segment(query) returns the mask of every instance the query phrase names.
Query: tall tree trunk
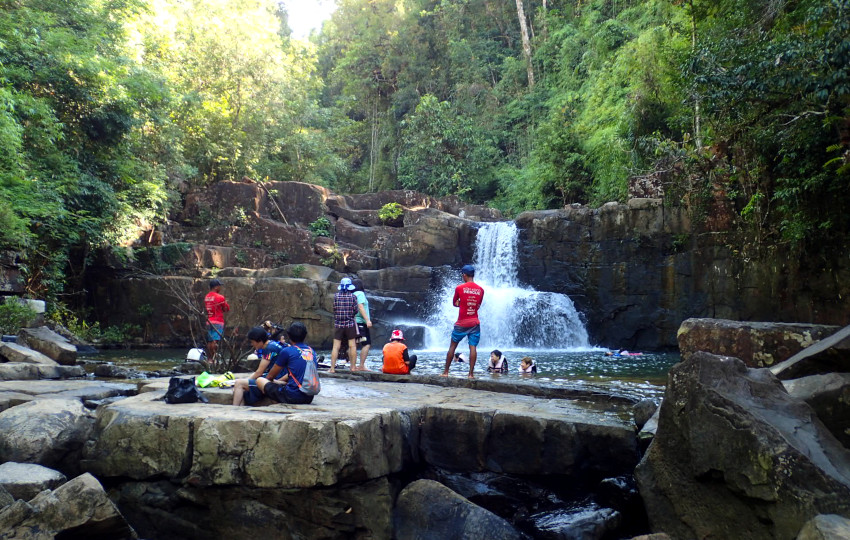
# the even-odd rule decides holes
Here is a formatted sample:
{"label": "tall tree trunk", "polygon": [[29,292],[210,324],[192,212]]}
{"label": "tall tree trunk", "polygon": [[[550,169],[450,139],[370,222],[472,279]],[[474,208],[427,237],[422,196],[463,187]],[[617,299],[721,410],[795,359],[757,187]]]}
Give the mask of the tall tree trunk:
{"label": "tall tree trunk", "polygon": [[[696,94],[695,98],[694,113],[694,135],[696,147],[698,151],[702,148],[701,125],[700,96]],[[692,25],[692,54],[696,54],[697,42],[696,16],[694,10],[693,0],[690,0],[689,4],[691,13]]]}
{"label": "tall tree trunk", "polygon": [[529,88],[533,88],[535,81],[533,68],[531,47],[526,19],[524,12],[523,0],[516,0],[517,11],[521,32],[523,50],[527,63],[528,82]]}

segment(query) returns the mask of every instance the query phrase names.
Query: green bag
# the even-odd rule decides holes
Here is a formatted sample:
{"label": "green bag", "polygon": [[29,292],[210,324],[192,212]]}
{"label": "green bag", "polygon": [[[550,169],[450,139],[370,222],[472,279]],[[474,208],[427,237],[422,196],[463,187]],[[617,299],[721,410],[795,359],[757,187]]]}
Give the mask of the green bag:
{"label": "green bag", "polygon": [[198,375],[196,379],[196,383],[198,387],[205,388],[211,386],[216,378],[215,376],[205,371]]}

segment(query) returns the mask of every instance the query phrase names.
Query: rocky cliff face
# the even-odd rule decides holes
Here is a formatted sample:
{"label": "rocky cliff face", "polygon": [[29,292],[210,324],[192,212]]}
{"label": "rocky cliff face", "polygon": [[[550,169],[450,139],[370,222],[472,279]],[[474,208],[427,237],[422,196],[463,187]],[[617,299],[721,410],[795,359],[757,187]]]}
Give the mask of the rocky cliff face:
{"label": "rocky cliff face", "polygon": [[[267,318],[307,320],[314,345],[329,345],[332,284],[344,275],[358,274],[376,300],[373,306],[379,336],[388,320],[421,316],[443,269],[472,261],[479,223],[504,219],[497,211],[402,190],[343,197],[318,186],[293,182],[247,182],[221,183],[187,196],[182,212],[162,230],[144,231],[130,252],[105,252],[89,276],[89,303],[103,324],[132,323],[145,330],[143,340],[161,342],[185,340],[188,318],[163,281],[182,278],[189,298],[200,300],[205,292],[204,281],[214,276],[230,280],[245,305],[240,314],[232,313],[228,325],[247,327]],[[679,323],[691,317],[835,324],[850,323],[850,261],[845,256],[831,271],[776,251],[757,259],[742,257],[732,235],[730,219],[708,219],[695,226],[684,209],[667,207],[658,199],[632,199],[626,204],[610,203],[596,209],[576,205],[565,209],[522,213],[516,220],[520,233],[520,280],[539,290],[569,294],[586,320],[591,343],[633,349],[675,348]],[[398,222],[384,223],[379,216],[380,207],[389,202],[401,203],[405,213]],[[321,218],[329,219],[329,236],[315,236],[309,228]]]}
{"label": "rocky cliff face", "polygon": [[729,220],[717,219],[693,225],[685,209],[665,207],[660,199],[632,199],[626,204],[609,203],[597,209],[578,206],[557,210],[522,213],[516,220],[522,231],[521,279],[538,289],[567,293],[585,316],[592,342],[632,349],[648,349],[676,346],[676,333],[683,319],[695,317],[784,322],[806,322],[843,325],[850,321],[850,262],[846,256],[839,261],[840,269],[824,270],[822,261],[792,260],[787,252],[776,249],[759,259],[742,256]]}

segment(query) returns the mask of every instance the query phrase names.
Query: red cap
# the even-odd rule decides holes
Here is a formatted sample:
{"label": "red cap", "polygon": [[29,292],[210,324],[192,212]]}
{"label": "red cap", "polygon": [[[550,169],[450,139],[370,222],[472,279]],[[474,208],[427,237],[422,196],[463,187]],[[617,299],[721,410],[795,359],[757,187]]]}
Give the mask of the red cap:
{"label": "red cap", "polygon": [[403,334],[401,330],[394,330],[391,335],[391,340],[404,340],[404,338]]}

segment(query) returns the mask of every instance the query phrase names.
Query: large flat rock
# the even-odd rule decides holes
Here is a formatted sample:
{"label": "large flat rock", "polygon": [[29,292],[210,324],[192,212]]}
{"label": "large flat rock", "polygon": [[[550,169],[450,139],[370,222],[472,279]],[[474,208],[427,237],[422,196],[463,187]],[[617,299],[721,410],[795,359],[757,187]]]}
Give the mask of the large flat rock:
{"label": "large flat rock", "polygon": [[400,384],[325,378],[322,391],[311,405],[272,405],[254,408],[225,405],[229,390],[205,390],[212,403],[169,405],[162,400],[167,380],[150,383],[142,394],[98,408],[95,432],[85,452],[82,467],[100,477],[163,478],[181,479],[189,484],[270,488],[308,488],[363,481],[402,471],[406,466],[424,463],[452,470],[504,472],[514,474],[575,474],[632,470],[638,459],[634,427],[625,408],[609,404],[601,406],[579,400],[551,399],[414,383]]}

